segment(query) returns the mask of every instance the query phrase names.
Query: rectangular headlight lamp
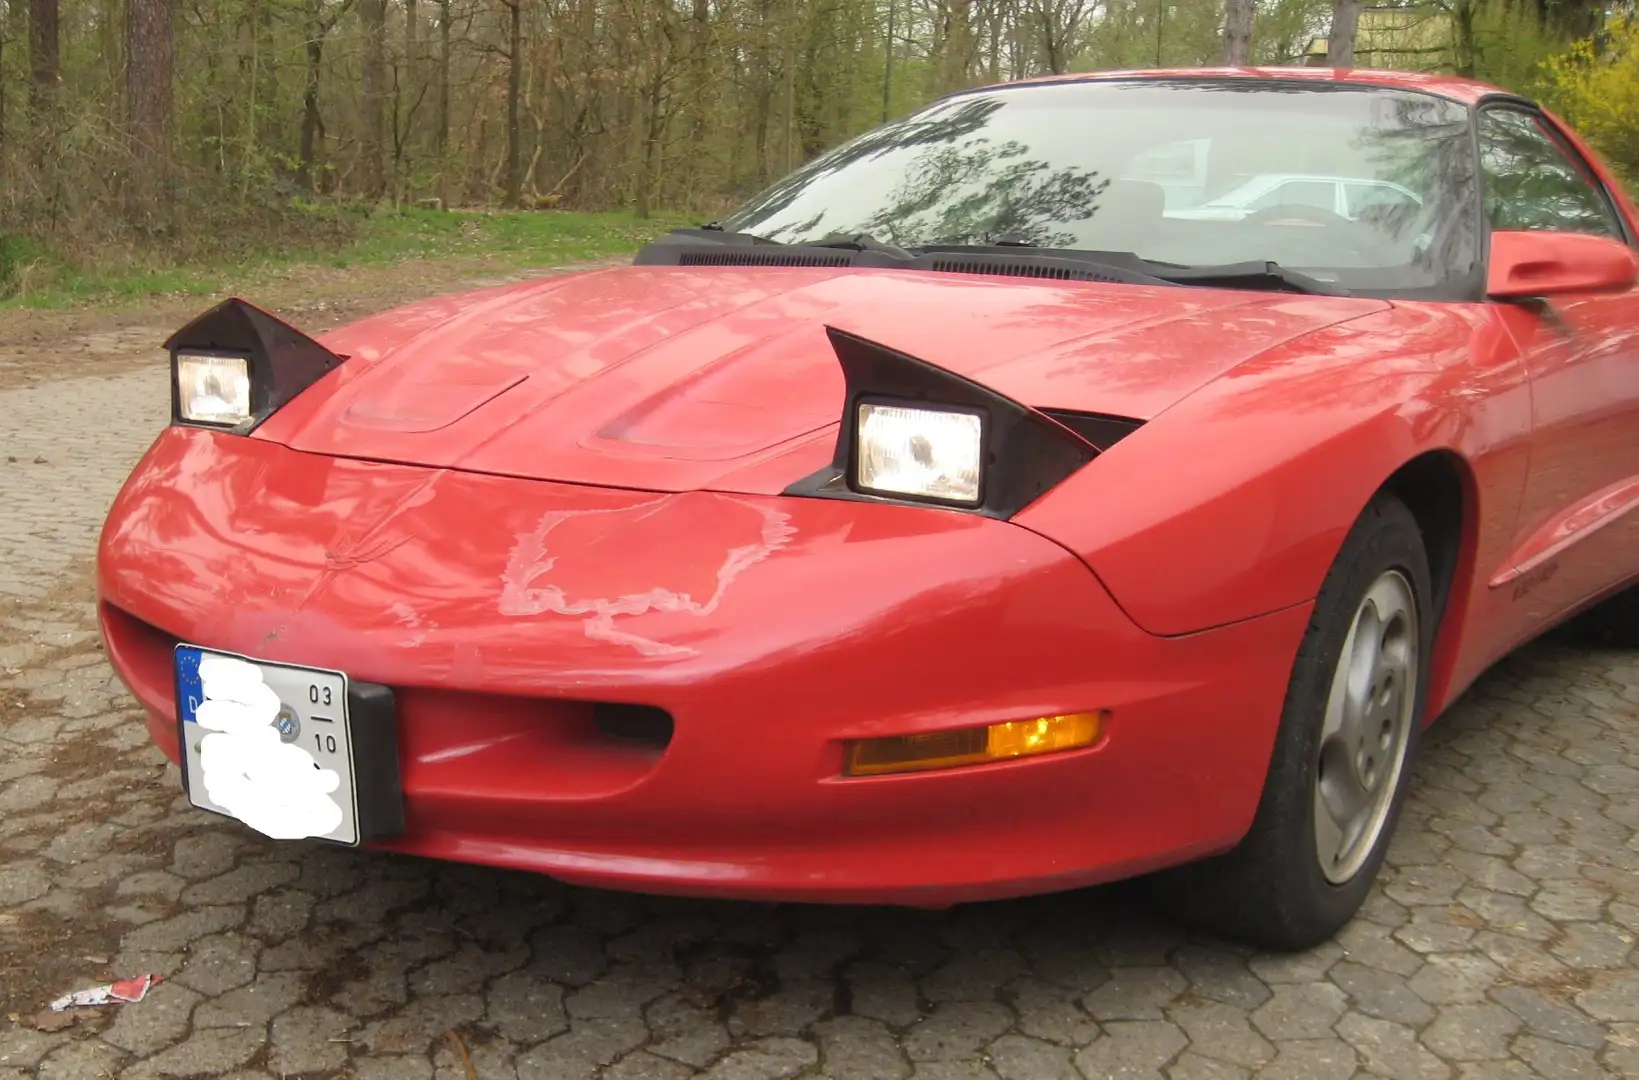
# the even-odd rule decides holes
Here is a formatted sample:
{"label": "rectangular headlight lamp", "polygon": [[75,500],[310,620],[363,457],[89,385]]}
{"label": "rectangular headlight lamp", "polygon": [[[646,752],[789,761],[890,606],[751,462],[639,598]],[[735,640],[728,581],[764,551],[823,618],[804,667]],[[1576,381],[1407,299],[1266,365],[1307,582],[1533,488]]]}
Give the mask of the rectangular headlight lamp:
{"label": "rectangular headlight lamp", "polygon": [[1105,713],[1096,711],[998,723],[987,726],[853,741],[846,744],[844,774],[848,776],[865,776],[937,770],[988,763],[1083,748],[1095,744],[1103,733]]}
{"label": "rectangular headlight lamp", "polygon": [[251,419],[251,385],[249,361],[245,356],[179,352],[174,360],[179,418],[191,423],[233,427]]}
{"label": "rectangular headlight lamp", "polygon": [[855,487],[862,492],[941,501],[971,507],[981,503],[984,466],[985,424],[983,414],[975,410],[950,410],[862,401],[857,404]]}

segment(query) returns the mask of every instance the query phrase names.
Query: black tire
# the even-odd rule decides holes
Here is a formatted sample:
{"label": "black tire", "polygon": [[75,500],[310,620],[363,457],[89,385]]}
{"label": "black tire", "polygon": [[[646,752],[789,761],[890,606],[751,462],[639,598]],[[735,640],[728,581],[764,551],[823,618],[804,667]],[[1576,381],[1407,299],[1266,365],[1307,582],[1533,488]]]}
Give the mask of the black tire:
{"label": "black tire", "polygon": [[[1379,871],[1405,798],[1426,709],[1429,658],[1436,625],[1427,553],[1414,517],[1398,498],[1382,493],[1370,503],[1350,531],[1321,588],[1308,627],[1296,657],[1259,805],[1247,836],[1230,852],[1156,875],[1151,881],[1158,899],[1177,917],[1213,932],[1264,949],[1295,952],[1328,940],[1357,914]],[[1415,696],[1404,754],[1381,831],[1359,869],[1340,885],[1328,881],[1316,850],[1315,789],[1323,719],[1333,676],[1358,609],[1374,582],[1390,570],[1398,570],[1414,595],[1418,628]]]}

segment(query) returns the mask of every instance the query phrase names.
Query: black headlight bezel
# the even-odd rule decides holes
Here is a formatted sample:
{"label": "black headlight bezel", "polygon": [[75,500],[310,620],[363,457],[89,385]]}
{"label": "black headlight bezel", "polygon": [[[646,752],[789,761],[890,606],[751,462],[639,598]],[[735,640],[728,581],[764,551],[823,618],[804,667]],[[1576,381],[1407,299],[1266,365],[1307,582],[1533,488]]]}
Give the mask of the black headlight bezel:
{"label": "black headlight bezel", "polygon": [[[162,346],[170,353],[171,424],[247,435],[289,401],[346,360],[282,320],[236,296],[213,307],[172,334]],[[249,419],[232,425],[186,419],[181,413],[179,359],[188,355],[245,358],[250,382]]]}
{"label": "black headlight bezel", "polygon": [[[844,374],[847,389],[832,462],[785,488],[784,495],[932,507],[1008,520],[1099,455],[1098,448],[1058,421],[965,377],[858,335],[827,325],[826,332]],[[858,439],[858,405],[865,402],[931,410],[975,412],[981,415],[982,466],[979,501],[970,505],[946,499],[862,490],[857,483]]]}

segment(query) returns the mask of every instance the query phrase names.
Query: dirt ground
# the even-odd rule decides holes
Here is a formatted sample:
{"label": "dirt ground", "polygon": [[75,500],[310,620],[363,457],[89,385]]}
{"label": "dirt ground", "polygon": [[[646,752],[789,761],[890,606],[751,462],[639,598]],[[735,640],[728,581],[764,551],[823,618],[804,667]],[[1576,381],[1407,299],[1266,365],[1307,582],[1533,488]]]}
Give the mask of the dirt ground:
{"label": "dirt ground", "polygon": [[[181,295],[157,297],[138,304],[126,302],[119,306],[85,305],[72,308],[0,310],[0,390],[80,375],[120,373],[161,358],[160,344],[179,326],[233,292],[218,296]],[[481,259],[468,257],[444,260],[415,260],[369,269],[307,266],[270,270],[257,279],[256,285],[236,293],[309,332],[320,332],[373,313],[443,293],[564,272],[569,268],[491,272]],[[617,260],[583,266],[617,264]]]}

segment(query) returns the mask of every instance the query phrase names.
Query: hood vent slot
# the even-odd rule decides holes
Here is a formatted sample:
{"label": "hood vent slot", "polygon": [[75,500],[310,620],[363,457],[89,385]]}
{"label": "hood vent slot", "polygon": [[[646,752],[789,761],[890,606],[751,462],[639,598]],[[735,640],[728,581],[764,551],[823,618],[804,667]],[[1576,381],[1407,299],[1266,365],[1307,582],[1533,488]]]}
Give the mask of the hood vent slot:
{"label": "hood vent slot", "polygon": [[732,251],[707,251],[703,252],[684,252],[678,256],[678,266],[750,266],[773,267],[849,267],[854,261],[851,253],[822,254],[791,252]]}
{"label": "hood vent slot", "polygon": [[934,257],[930,269],[941,272],[1024,277],[1123,284],[1132,281],[1132,276],[1063,263],[1032,262],[977,258],[968,259],[944,257]]}

